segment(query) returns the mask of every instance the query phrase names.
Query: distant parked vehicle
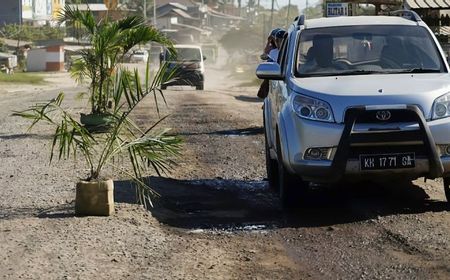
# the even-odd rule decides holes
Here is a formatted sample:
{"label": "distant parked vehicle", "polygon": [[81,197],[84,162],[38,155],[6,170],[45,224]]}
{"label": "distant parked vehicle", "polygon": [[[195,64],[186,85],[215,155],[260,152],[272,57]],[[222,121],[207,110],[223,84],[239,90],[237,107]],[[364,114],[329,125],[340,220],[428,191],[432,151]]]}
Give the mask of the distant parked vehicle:
{"label": "distant parked vehicle", "polygon": [[218,47],[216,44],[212,43],[205,43],[207,44],[202,44],[202,51],[204,55],[208,57],[208,62],[212,64],[216,62],[218,57]]}
{"label": "distant parked vehicle", "polygon": [[134,50],[130,57],[130,62],[133,63],[137,63],[142,62],[146,63],[148,60],[149,55],[147,51],[145,50]]}
{"label": "distant parked vehicle", "polygon": [[165,71],[165,77],[167,81],[161,85],[161,89],[165,89],[169,86],[176,85],[186,85],[195,86],[197,90],[204,90],[204,60],[206,59],[203,55],[201,47],[193,45],[174,45],[175,53],[170,53],[170,50],[165,50],[161,55],[161,63],[167,63]]}

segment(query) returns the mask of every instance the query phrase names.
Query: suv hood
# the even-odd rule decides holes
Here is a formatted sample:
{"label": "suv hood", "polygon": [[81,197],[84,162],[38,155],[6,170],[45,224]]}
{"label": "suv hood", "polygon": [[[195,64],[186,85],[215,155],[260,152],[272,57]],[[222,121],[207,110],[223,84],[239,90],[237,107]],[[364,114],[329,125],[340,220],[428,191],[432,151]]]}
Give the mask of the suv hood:
{"label": "suv hood", "polygon": [[295,92],[309,96],[318,98],[327,102],[331,105],[336,122],[343,122],[344,115],[346,108],[354,106],[365,105],[378,105],[411,104],[418,105],[422,110],[426,119],[431,119],[431,111],[434,100],[438,97],[450,92],[450,74],[446,73],[426,74],[390,74],[382,75],[376,74],[352,76],[332,76],[322,77],[300,78],[292,79],[292,88]]}

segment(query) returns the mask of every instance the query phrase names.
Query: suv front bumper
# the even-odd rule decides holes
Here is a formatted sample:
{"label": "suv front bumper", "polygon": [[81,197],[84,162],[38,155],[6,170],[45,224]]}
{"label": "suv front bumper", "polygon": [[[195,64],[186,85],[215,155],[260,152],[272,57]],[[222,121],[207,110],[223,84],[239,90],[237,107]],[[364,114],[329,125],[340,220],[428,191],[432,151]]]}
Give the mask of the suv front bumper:
{"label": "suv front bumper", "polygon": [[[443,143],[450,144],[450,139],[442,141],[447,136],[440,133],[444,126],[446,131],[450,131],[450,122],[436,122],[435,128],[432,123],[427,123],[418,107],[414,105],[409,105],[401,109],[394,109],[410,115],[416,123],[416,128],[405,130],[398,129],[369,131],[359,132],[354,130],[355,124],[360,116],[364,115],[368,110],[365,106],[348,108],[346,112],[344,124],[332,124],[301,120],[296,117],[292,122],[297,122],[297,127],[302,131],[294,135],[285,135],[281,142],[284,143],[283,152],[286,166],[293,173],[300,175],[304,180],[316,182],[336,182],[346,177],[359,178],[377,177],[389,175],[398,175],[403,177],[414,178],[424,176],[428,178],[435,178],[450,173],[450,156],[440,156],[437,150],[434,135],[439,139],[439,144]],[[388,150],[395,153],[397,149],[401,152],[410,151],[407,149],[416,149],[415,167],[409,168],[373,170],[361,170],[359,154],[377,154],[384,153]],[[305,151],[308,147],[334,147],[333,157],[329,160],[305,160],[303,156]],[[294,124],[289,122],[284,126],[289,126]],[[407,143],[417,143],[411,146]]]}
{"label": "suv front bumper", "polygon": [[[163,83],[166,86],[173,86],[178,85],[183,86],[181,85],[193,86],[202,85],[204,82],[204,75],[201,71],[197,70],[183,69],[178,69],[170,80]],[[171,72],[169,72],[165,75],[169,76]]]}

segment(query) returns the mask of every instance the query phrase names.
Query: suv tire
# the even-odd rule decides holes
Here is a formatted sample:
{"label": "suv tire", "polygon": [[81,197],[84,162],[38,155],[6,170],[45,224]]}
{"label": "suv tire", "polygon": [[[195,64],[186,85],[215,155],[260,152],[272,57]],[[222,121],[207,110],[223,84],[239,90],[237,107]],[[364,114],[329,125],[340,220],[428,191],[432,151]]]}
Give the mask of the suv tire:
{"label": "suv tire", "polygon": [[[268,143],[267,131],[266,130],[264,126],[265,145],[265,149],[266,169],[267,177],[270,189],[277,190],[279,189],[278,180],[278,165],[276,160],[270,158],[270,151]],[[265,125],[265,113],[263,113],[263,122]]]}
{"label": "suv tire", "polygon": [[445,179],[444,177],[444,190],[447,201],[447,204],[450,205],[450,177],[446,177]]}
{"label": "suv tire", "polygon": [[202,83],[203,84],[196,85],[196,90],[204,90],[204,84]]}
{"label": "suv tire", "polygon": [[282,156],[280,142],[277,134],[277,149],[278,167],[277,174],[278,180],[279,196],[281,204],[284,209],[291,209],[300,205],[300,201],[305,201],[306,195],[307,183],[305,182],[299,177],[288,172],[284,165]]}

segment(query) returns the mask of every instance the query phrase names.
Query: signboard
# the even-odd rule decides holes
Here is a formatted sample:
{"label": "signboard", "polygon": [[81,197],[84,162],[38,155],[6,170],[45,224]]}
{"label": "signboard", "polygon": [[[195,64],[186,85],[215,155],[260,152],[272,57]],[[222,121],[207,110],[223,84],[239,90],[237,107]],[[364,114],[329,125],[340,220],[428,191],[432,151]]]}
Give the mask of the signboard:
{"label": "signboard", "polygon": [[352,3],[327,3],[326,16],[328,17],[347,16],[352,16],[353,14],[353,8]]}
{"label": "signboard", "polygon": [[47,0],[46,3],[46,16],[49,17],[52,15],[52,0]]}
{"label": "signboard", "polygon": [[58,16],[65,4],[65,1],[63,0],[52,0],[50,7],[51,9],[51,14],[53,19],[57,19]]}
{"label": "signboard", "polygon": [[29,20],[33,19],[33,5],[32,0],[22,0],[22,17],[23,19],[27,19]]}
{"label": "signboard", "polygon": [[43,20],[47,19],[47,0],[34,0],[34,7],[33,5],[34,11],[33,18],[36,20]]}

